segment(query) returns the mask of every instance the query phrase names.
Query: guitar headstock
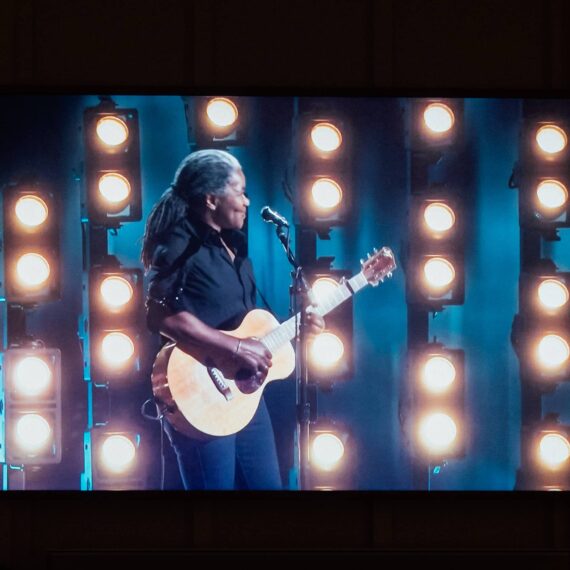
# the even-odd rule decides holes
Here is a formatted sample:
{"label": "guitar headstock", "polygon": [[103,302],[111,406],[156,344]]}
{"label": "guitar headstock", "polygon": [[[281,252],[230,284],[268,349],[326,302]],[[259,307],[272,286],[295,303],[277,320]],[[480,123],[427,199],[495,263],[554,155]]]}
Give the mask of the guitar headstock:
{"label": "guitar headstock", "polygon": [[387,277],[391,277],[393,271],[397,268],[394,255],[391,249],[387,247],[382,247],[380,250],[374,249],[372,254],[368,254],[367,259],[361,260],[362,272],[371,286],[376,286]]}

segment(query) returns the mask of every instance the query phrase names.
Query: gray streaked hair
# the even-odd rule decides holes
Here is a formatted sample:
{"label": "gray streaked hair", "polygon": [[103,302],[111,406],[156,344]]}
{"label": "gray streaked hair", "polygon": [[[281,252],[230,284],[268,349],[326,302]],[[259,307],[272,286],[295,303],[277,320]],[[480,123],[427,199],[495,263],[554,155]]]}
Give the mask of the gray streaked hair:
{"label": "gray streaked hair", "polygon": [[197,214],[204,205],[206,195],[223,195],[230,177],[237,169],[241,169],[241,165],[235,157],[226,151],[215,149],[205,149],[191,153],[182,160],[175,174],[172,184],[162,195],[151,211],[146,222],[141,253],[141,260],[146,270],[150,267],[152,254],[156,244],[165,233],[174,225],[193,212]]}

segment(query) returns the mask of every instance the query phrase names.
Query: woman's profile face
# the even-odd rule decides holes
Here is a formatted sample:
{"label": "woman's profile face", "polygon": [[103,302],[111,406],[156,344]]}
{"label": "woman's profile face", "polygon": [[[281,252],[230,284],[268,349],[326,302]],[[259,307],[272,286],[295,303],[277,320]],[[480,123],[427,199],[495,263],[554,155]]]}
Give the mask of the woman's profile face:
{"label": "woman's profile face", "polygon": [[231,174],[225,187],[225,191],[223,195],[214,197],[215,208],[212,212],[212,221],[221,229],[232,229],[239,230],[243,227],[247,211],[250,201],[245,193],[246,181],[245,176],[241,168],[236,168]]}

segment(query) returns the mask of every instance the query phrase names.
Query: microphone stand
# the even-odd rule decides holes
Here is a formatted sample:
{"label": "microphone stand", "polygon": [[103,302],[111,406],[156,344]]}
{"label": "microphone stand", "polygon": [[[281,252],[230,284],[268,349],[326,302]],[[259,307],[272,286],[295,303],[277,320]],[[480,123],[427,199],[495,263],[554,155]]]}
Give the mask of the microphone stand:
{"label": "microphone stand", "polygon": [[291,273],[292,277],[291,295],[294,315],[300,315],[300,322],[295,322],[295,365],[296,403],[297,421],[295,434],[294,455],[294,465],[297,475],[297,488],[308,489],[310,480],[309,475],[309,430],[311,415],[311,405],[308,390],[308,380],[306,324],[306,310],[309,304],[308,300],[310,288],[304,277],[302,268],[298,263],[290,247],[289,234],[283,225],[277,225],[276,233],[283,246],[289,261],[294,269]]}

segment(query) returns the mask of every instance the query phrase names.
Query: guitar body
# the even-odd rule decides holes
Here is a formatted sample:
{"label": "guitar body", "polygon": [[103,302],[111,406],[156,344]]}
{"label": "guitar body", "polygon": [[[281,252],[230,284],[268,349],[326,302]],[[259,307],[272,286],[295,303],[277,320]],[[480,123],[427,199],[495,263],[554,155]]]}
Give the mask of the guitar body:
{"label": "guitar body", "polygon": [[[295,353],[290,343],[286,343],[273,353],[272,365],[262,386],[253,388],[246,382],[222,377],[223,390],[212,376],[216,374],[207,364],[209,360],[207,353],[196,353],[192,356],[177,348],[173,342],[164,346],[158,354],[153,367],[152,376],[153,394],[162,414],[176,430],[190,437],[204,439],[211,437],[228,435],[238,432],[250,422],[256,411],[265,387],[270,381],[286,378],[292,373],[295,367]],[[261,338],[279,326],[278,321],[268,311],[256,309],[247,314],[239,327],[232,331],[222,331],[237,338],[255,337]]]}

